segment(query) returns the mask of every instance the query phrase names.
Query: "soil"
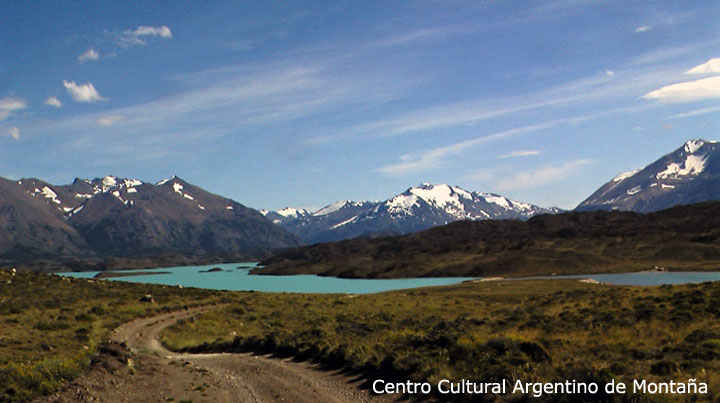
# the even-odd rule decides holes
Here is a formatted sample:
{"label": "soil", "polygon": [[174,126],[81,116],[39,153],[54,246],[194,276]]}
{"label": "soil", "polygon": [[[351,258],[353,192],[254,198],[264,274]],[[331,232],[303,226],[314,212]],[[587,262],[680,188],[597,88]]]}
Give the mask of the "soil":
{"label": "soil", "polygon": [[250,354],[181,354],[169,351],[158,342],[160,332],[180,319],[188,318],[218,306],[206,306],[163,314],[130,322],[113,331],[110,341],[102,346],[89,371],[50,396],[40,399],[40,402],[269,402],[379,402],[396,401],[390,396],[375,396],[362,387],[364,379],[337,371],[327,371],[312,363]]}

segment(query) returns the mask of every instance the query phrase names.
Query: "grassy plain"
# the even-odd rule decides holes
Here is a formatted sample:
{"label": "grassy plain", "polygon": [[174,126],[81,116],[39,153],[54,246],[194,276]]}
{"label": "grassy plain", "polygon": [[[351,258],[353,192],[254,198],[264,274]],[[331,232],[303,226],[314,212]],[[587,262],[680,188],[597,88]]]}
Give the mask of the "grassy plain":
{"label": "grassy plain", "polygon": [[[673,380],[686,382],[691,378],[708,383],[712,393],[720,388],[720,283],[654,287],[626,287],[587,284],[569,280],[546,281],[483,282],[446,287],[400,291],[369,295],[314,295],[247,293],[228,307],[176,325],[164,333],[161,341],[172,349],[199,352],[233,352],[248,351],[300,357],[386,379],[392,379],[436,382],[442,379],[484,381],[521,379],[526,382],[575,380],[600,383],[615,379],[632,384],[633,378],[660,382]],[[666,400],[668,396],[632,396],[635,401]],[[608,397],[599,394],[570,399],[602,400]],[[715,395],[703,396],[714,402]]]}
{"label": "grassy plain", "polygon": [[[109,332],[120,324],[136,318],[193,305],[217,302],[228,296],[218,291],[92,280],[64,278],[56,276],[20,272],[14,275],[7,271],[0,269],[0,401],[23,401],[51,392],[63,382],[74,378],[87,368],[100,342],[107,340]],[[156,303],[140,302],[140,298],[151,293]]]}
{"label": "grassy plain", "polygon": [[[52,392],[60,384],[75,377],[87,368],[98,346],[115,326],[132,319],[186,306],[218,302],[229,304],[223,308],[177,324],[164,333],[161,341],[175,350],[206,351],[248,351],[300,357],[386,379],[409,379],[434,382],[443,379],[554,381],[569,379],[603,382],[613,378],[629,382],[635,379],[687,381],[690,377],[709,384],[711,393],[717,393],[720,383],[720,283],[655,287],[625,287],[587,284],[570,280],[467,283],[455,286],[408,290],[368,295],[334,295],[240,292],[229,292],[105,281],[63,278],[56,276],[0,271],[0,400],[21,401]],[[144,294],[153,294],[154,304],[139,301]],[[584,397],[589,400],[605,397],[601,395]]]}

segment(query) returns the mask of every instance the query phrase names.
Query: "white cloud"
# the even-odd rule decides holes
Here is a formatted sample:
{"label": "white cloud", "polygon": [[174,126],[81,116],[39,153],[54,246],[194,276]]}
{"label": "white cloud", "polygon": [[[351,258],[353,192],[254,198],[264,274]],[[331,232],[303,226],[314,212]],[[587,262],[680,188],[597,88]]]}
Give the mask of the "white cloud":
{"label": "white cloud", "polygon": [[169,27],[165,26],[154,27],[144,26],[139,26],[136,30],[125,30],[118,38],[118,43],[122,46],[127,47],[131,46],[146,45],[147,41],[143,37],[158,37],[168,39],[172,38],[172,33]]}
{"label": "white cloud", "polygon": [[513,151],[505,154],[498,155],[499,160],[500,159],[515,158],[520,157],[533,156],[541,154],[541,151],[537,150],[521,150],[517,151]]}
{"label": "white cloud", "polygon": [[703,115],[711,113],[720,111],[720,105],[715,107],[711,107],[694,110],[687,112],[676,114],[669,117],[668,119],[678,119]]}
{"label": "white cloud", "polygon": [[421,153],[401,155],[399,162],[378,168],[376,171],[389,176],[399,176],[414,172],[426,170],[439,166],[447,157],[461,153],[467,149],[487,142],[504,138],[519,134],[541,130],[558,124],[566,121],[566,119],[516,128],[473,139],[460,142],[446,146],[434,148]]}
{"label": "white cloud", "polygon": [[693,74],[716,73],[720,73],[720,58],[713,58],[704,63],[693,68],[687,71],[686,74]]}
{"label": "white cloud", "polygon": [[45,105],[53,106],[54,107],[58,107],[58,108],[62,106],[62,102],[56,97],[54,96],[47,98],[44,102]]}
{"label": "white cloud", "polygon": [[445,146],[435,148],[418,153],[410,153],[402,155],[399,162],[383,166],[374,171],[390,176],[399,176],[415,172],[436,168],[444,162],[446,157],[459,154],[472,147],[491,141],[498,140],[513,136],[542,130],[562,124],[577,124],[602,117],[620,113],[628,113],[646,109],[647,106],[633,106],[629,107],[622,107],[603,111],[592,114],[562,118],[542,123],[515,128]]}
{"label": "white cloud", "polygon": [[25,109],[27,105],[25,101],[20,99],[12,98],[0,98],[0,122],[8,118],[13,115],[16,111]]}
{"label": "white cloud", "polygon": [[701,79],[669,85],[648,93],[643,96],[643,98],[656,100],[660,102],[671,103],[686,102],[690,102],[714,98],[720,98],[720,76]]}
{"label": "white cloud", "polygon": [[387,37],[369,44],[369,47],[384,47],[406,45],[423,41],[428,41],[446,38],[452,35],[466,33],[469,31],[464,29],[455,27],[439,27],[437,28],[432,28],[417,30],[413,32],[399,34],[399,35]]}
{"label": "white cloud", "polygon": [[578,160],[569,161],[557,166],[546,166],[531,172],[520,172],[510,176],[505,176],[502,181],[496,184],[497,189],[504,191],[517,189],[521,189],[539,186],[560,181],[570,176],[577,174],[580,168],[591,163],[592,159],[576,159]]}
{"label": "white cloud", "polygon": [[99,53],[93,49],[89,49],[78,57],[78,61],[82,63],[90,60],[95,61],[99,59]]}
{"label": "white cloud", "polygon": [[107,127],[111,126],[125,118],[121,115],[108,115],[106,116],[102,116],[97,119],[97,124],[101,126],[105,126]]}
{"label": "white cloud", "polygon": [[18,140],[20,139],[20,132],[18,127],[16,126],[14,126],[8,129],[8,133],[12,136],[13,139]]}
{"label": "white cloud", "polygon": [[635,32],[637,33],[641,33],[649,31],[651,28],[650,26],[644,25],[637,28],[636,28]]}
{"label": "white cloud", "polygon": [[63,84],[69,93],[75,101],[80,102],[94,102],[101,101],[105,100],[97,91],[92,83],[81,84],[79,85],[72,81],[67,81],[63,80]]}

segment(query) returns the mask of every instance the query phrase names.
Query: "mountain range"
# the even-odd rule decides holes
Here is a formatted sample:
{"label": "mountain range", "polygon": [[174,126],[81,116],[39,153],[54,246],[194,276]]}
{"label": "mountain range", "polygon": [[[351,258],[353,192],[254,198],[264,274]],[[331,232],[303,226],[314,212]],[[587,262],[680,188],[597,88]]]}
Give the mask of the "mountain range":
{"label": "mountain range", "polygon": [[[382,201],[338,201],[315,211],[292,208],[259,212],[227,198],[210,193],[177,177],[172,177],[157,183],[148,183],[138,180],[106,176],[92,180],[76,178],[71,184],[58,186],[33,178],[14,181],[0,178],[0,264],[23,262],[51,262],[48,267],[85,268],[101,267],[115,258],[113,266],[130,267],[129,259],[145,259],[145,266],[192,263],[212,259],[226,260],[264,257],[278,250],[295,246],[355,238],[369,239],[414,233],[457,221],[481,221],[507,219],[524,221],[539,215],[563,213],[559,208],[545,208],[517,201],[492,193],[471,192],[456,186],[424,183]],[[577,211],[602,210],[624,210],[644,213],[656,211],[677,205],[720,199],[720,145],[715,141],[689,140],[679,148],[643,168],[616,176],[579,205]]]}
{"label": "mountain range", "polygon": [[558,208],[545,208],[517,201],[492,193],[471,192],[456,186],[424,183],[417,187],[413,187],[384,201],[354,201],[346,200],[333,203],[314,212],[303,209],[287,208],[276,211],[261,211],[268,218],[299,237],[306,243],[329,242],[358,237],[372,237],[407,234],[460,220],[517,219],[527,219],[539,214],[557,213],[563,211]]}
{"label": "mountain range", "polygon": [[56,186],[37,179],[24,179],[16,181],[0,179],[0,260],[17,262],[47,260],[70,262],[80,260],[84,261],[111,258],[133,258],[172,255],[191,257],[225,256],[229,258],[256,257],[266,255],[272,250],[301,244],[298,238],[270,222],[259,213],[234,201],[208,192],[177,177],[173,177],[154,184],[136,180],[106,176],[95,180],[77,179],[69,185]]}
{"label": "mountain range", "polygon": [[657,211],[681,204],[688,204],[711,200],[720,200],[720,145],[717,141],[688,140],[683,146],[642,168],[629,172],[620,174],[601,187],[580,204],[576,209],[581,211],[602,209],[607,210],[621,210],[641,212]]}
{"label": "mountain range", "polygon": [[[503,196],[491,193],[470,192],[456,186],[424,183],[417,187],[413,187],[384,201],[338,201],[313,212],[306,209],[288,207],[277,211],[260,210],[266,217],[299,237],[306,243],[331,242],[359,237],[372,237],[407,234],[461,220],[478,221],[492,219],[516,219],[525,220],[539,214],[555,214],[564,211],[555,207],[545,208],[512,200]],[[600,188],[576,207],[576,211],[603,210],[615,210],[645,212],[657,211],[677,205],[720,199],[720,146],[717,142],[697,139],[688,141],[678,149],[643,168],[618,175]]]}
{"label": "mountain range", "polygon": [[498,276],[515,277],[550,275],[624,272],[646,270],[682,270],[693,271],[716,270],[720,262],[720,201],[713,201],[679,206],[652,213],[601,210],[538,215],[528,220],[505,220],[459,221],[407,235],[369,239],[356,238],[332,243],[320,243],[281,251],[261,262],[251,273],[271,275],[311,274],[351,278],[462,277]]}

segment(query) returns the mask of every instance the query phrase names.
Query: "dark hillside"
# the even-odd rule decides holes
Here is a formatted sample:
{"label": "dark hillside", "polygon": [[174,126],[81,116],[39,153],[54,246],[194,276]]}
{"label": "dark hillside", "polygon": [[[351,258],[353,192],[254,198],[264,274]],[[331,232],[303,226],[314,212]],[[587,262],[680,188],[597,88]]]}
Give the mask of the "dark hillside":
{"label": "dark hillside", "polygon": [[462,221],[410,235],[370,239],[357,239],[290,249],[261,262],[268,267],[256,269],[255,273],[270,274],[311,273],[320,275],[365,278],[385,278],[425,276],[515,276],[633,271],[651,269],[656,266],[684,270],[710,270],[720,268],[720,202],[704,202],[647,214],[628,212],[590,211],[536,216],[527,221],[512,220]]}

